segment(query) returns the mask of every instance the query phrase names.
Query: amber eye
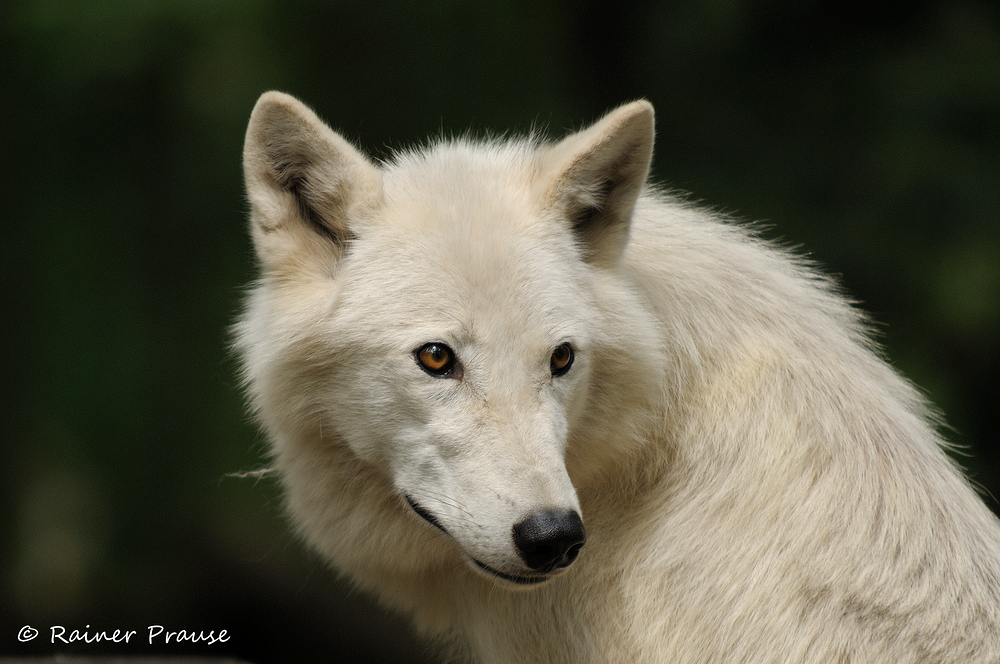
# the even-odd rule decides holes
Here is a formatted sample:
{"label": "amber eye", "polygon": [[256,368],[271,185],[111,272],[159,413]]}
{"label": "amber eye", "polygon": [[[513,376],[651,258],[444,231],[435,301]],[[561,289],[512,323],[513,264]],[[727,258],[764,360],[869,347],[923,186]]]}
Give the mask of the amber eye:
{"label": "amber eye", "polygon": [[551,356],[550,363],[550,367],[552,375],[557,377],[566,374],[571,367],[574,359],[574,355],[573,350],[569,343],[563,343],[554,350]]}
{"label": "amber eye", "polygon": [[455,359],[453,351],[447,346],[441,343],[428,343],[418,349],[415,353],[415,357],[419,365],[426,371],[432,375],[438,377],[447,377],[452,371],[455,364]]}

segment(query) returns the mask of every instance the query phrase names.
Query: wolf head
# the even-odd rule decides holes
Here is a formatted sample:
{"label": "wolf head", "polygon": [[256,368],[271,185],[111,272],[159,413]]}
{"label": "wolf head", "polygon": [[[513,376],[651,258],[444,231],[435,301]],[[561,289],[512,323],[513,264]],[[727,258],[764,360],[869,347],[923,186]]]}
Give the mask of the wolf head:
{"label": "wolf head", "polygon": [[504,583],[531,584],[545,580],[571,565],[586,540],[584,518],[566,460],[571,442],[601,428],[596,400],[634,369],[614,366],[643,342],[641,321],[620,321],[603,301],[629,299],[612,278],[626,246],[632,212],[648,173],[653,143],[653,111],[643,100],[619,108],[592,127],[549,146],[528,141],[480,143],[459,140],[399,155],[385,165],[373,164],[293,97],[271,92],[261,97],[250,118],[244,156],[252,235],[262,274],[238,332],[250,393],[281,460],[307,432],[386,478],[397,508],[418,527],[433,526],[457,546],[473,568]]}

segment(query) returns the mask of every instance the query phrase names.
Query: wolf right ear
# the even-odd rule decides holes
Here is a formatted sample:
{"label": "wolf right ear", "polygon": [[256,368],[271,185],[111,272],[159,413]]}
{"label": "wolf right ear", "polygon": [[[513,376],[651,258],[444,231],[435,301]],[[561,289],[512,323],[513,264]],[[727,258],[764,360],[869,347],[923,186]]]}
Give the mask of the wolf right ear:
{"label": "wolf right ear", "polygon": [[329,256],[331,249],[338,258],[352,235],[350,223],[353,213],[365,206],[373,206],[381,199],[382,177],[377,168],[294,97],[278,92],[267,92],[260,97],[251,114],[244,145],[244,172],[248,196],[251,204],[252,232],[256,251],[265,269],[279,269],[286,264],[301,264],[303,253]]}
{"label": "wolf right ear", "polygon": [[548,149],[543,156],[544,172],[551,174],[543,181],[545,204],[554,207],[569,220],[587,261],[598,266],[610,267],[617,262],[627,243],[633,209],[647,178],[651,162],[654,136],[654,116],[652,104],[641,100],[620,107],[607,115],[592,126],[566,138]]}

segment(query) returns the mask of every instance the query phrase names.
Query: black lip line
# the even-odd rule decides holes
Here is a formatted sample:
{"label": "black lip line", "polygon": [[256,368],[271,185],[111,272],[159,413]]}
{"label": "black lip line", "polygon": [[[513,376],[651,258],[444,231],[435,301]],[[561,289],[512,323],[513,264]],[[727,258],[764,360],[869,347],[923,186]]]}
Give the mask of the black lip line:
{"label": "black lip line", "polygon": [[473,558],[470,558],[477,566],[495,576],[513,583],[521,585],[531,585],[541,583],[551,578],[547,576],[529,577],[517,576],[501,572]]}
{"label": "black lip line", "polygon": [[414,512],[426,521],[446,534],[448,534],[446,529],[441,524],[432,514],[420,505],[408,494],[404,494],[405,499]]}

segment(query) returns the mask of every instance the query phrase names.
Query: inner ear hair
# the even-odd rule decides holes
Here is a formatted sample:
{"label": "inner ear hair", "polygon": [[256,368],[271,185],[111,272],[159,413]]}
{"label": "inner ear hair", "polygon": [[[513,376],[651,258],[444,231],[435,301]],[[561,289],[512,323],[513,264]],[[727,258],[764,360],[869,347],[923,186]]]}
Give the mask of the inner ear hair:
{"label": "inner ear hair", "polygon": [[581,187],[575,196],[571,196],[567,213],[573,232],[585,243],[589,243],[599,234],[599,230],[614,221],[607,219],[605,212],[609,195],[614,187],[614,182],[609,179],[599,179],[585,188]]}
{"label": "inner ear hair", "polygon": [[313,230],[342,248],[355,236],[344,224],[338,224],[335,215],[342,215],[346,212],[343,205],[338,205],[335,197],[311,180],[323,171],[322,163],[314,163],[317,156],[309,153],[309,149],[287,152],[288,145],[271,144],[264,146],[269,157],[272,175],[277,184],[294,197],[299,216],[311,226]]}

